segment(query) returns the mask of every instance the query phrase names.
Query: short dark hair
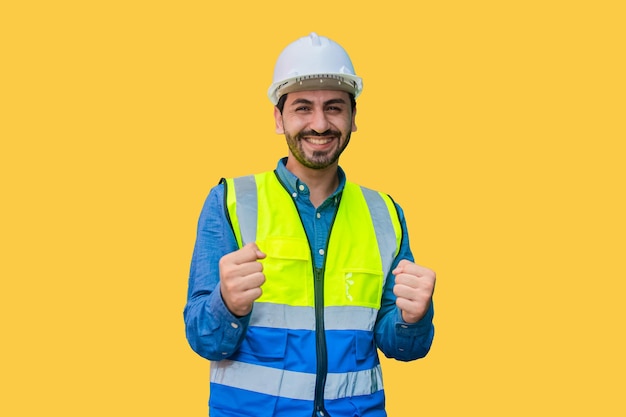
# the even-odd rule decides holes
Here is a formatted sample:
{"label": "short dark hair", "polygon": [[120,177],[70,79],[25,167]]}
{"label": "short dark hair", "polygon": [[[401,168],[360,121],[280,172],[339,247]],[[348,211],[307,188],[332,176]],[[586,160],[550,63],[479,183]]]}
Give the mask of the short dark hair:
{"label": "short dark hair", "polygon": [[[285,103],[288,93],[281,96],[276,106],[279,110],[282,115],[283,111]],[[356,107],[356,101],[354,95],[350,93],[348,93],[349,95],[352,109],[353,113]]]}

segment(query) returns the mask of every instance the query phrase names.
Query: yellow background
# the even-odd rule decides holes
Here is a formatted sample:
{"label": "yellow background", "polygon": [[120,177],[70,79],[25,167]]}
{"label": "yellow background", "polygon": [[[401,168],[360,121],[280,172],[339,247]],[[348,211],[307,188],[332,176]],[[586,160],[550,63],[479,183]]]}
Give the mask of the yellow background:
{"label": "yellow background", "polygon": [[223,176],[241,175],[272,168],[286,150],[281,136],[274,135],[271,105],[265,95],[276,56],[287,43],[314,30],[343,44],[365,82],[357,119],[359,129],[341,162],[351,180],[388,192],[405,208],[416,260],[438,271],[435,344],[427,359],[411,363],[384,362],[389,416],[625,416],[624,303],[625,276],[624,165],[625,116],[624,11],[619,1],[534,1],[346,2],[70,1],[5,1],[0,8],[0,227],[0,334],[0,416],[206,416],[208,363],[193,353],[185,341],[182,314],[197,217],[208,190]]}

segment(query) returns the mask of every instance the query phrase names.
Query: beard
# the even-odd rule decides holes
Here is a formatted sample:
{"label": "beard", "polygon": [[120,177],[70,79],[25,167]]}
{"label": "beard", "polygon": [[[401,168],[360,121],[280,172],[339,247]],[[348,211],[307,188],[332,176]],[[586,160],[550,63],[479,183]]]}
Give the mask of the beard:
{"label": "beard", "polygon": [[[289,148],[292,154],[298,162],[308,168],[315,169],[324,169],[338,161],[340,156],[347,146],[350,140],[351,132],[348,132],[342,145],[341,142],[341,132],[334,130],[330,130],[320,134],[314,131],[303,131],[293,136],[285,131],[285,137]],[[303,141],[302,137],[312,137],[319,136],[331,137],[341,145],[327,151],[313,151],[311,154],[307,155],[302,145]]]}

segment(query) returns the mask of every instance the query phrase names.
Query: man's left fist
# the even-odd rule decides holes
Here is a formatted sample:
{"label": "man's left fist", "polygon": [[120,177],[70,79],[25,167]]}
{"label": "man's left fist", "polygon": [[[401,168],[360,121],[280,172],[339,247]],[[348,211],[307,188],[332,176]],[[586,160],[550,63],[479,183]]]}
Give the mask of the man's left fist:
{"label": "man's left fist", "polygon": [[435,285],[436,277],[435,272],[425,267],[416,264],[407,260],[401,260],[398,265],[392,272],[395,276],[395,285],[393,291],[397,298],[396,303],[401,310],[403,320],[407,323],[414,323],[422,319],[428,310],[431,303]]}

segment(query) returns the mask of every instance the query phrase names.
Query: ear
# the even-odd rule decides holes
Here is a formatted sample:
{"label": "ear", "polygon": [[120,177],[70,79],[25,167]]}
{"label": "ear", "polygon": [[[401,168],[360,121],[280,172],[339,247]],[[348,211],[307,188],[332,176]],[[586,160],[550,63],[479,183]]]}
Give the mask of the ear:
{"label": "ear", "polygon": [[355,121],[356,117],[357,109],[358,108],[354,107],[352,115],[352,119],[351,122],[352,126],[351,128],[351,132],[356,132],[357,130],[357,126]]}
{"label": "ear", "polygon": [[282,115],[279,109],[275,105],[274,110],[275,125],[276,133],[279,134],[284,134],[283,121]]}

